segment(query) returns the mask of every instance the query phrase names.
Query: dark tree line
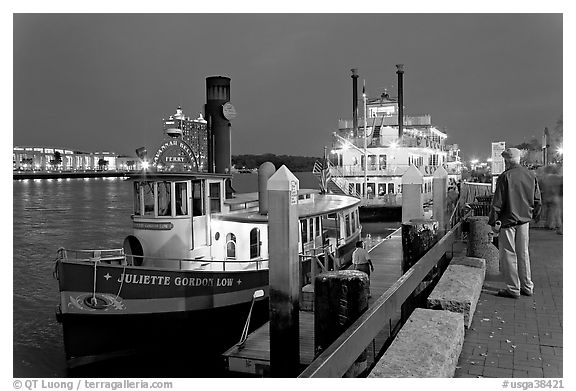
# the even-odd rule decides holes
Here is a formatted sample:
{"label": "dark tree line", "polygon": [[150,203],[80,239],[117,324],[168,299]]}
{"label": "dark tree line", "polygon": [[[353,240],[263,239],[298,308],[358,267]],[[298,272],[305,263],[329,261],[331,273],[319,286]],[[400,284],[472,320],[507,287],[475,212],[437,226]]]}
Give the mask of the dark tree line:
{"label": "dark tree line", "polygon": [[293,172],[311,172],[313,168],[315,161],[320,158],[314,157],[308,157],[284,155],[278,155],[267,153],[269,154],[255,155],[248,154],[246,155],[236,155],[232,156],[232,164],[238,169],[251,169],[258,168],[263,163],[267,161],[272,162],[277,169],[284,165]]}

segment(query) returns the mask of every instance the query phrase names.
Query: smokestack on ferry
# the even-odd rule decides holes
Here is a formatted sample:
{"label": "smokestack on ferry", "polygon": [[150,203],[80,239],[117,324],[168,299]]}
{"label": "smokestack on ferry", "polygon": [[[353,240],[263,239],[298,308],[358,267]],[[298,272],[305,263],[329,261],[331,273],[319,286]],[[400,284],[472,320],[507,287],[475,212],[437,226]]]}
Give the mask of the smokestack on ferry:
{"label": "smokestack on ferry", "polygon": [[352,101],[353,107],[353,135],[354,137],[358,137],[358,110],[357,87],[357,81],[358,77],[357,70],[358,69],[354,68],[352,70],[351,68],[352,75],[351,77],[353,81],[353,97]]}
{"label": "smokestack on ferry", "polygon": [[208,122],[208,172],[223,173],[230,173],[231,167],[231,124],[229,120],[233,119],[235,114],[233,107],[230,103],[230,78],[222,76],[206,77],[206,91],[205,118]]}
{"label": "smokestack on ferry", "polygon": [[402,138],[403,134],[403,121],[404,117],[403,112],[403,75],[404,73],[403,64],[397,64],[396,67],[397,67],[398,83],[398,139]]}

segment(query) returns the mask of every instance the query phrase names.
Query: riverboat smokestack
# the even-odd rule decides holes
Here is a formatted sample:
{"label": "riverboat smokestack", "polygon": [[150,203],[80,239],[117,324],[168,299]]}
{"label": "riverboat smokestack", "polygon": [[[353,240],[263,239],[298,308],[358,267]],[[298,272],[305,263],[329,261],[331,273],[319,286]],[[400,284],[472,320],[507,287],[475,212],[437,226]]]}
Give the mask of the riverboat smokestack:
{"label": "riverboat smokestack", "polygon": [[223,106],[230,101],[230,78],[221,76],[206,77],[206,100],[204,117],[208,122],[208,172],[225,173],[230,173],[231,165],[231,124],[228,119],[224,116],[223,110]]}
{"label": "riverboat smokestack", "polygon": [[397,64],[396,67],[397,67],[398,83],[398,138],[401,139],[403,135],[403,121],[404,117],[403,108],[403,75],[404,73],[403,64]]}
{"label": "riverboat smokestack", "polygon": [[359,76],[358,76],[356,68],[352,68],[354,69],[351,69],[352,75],[351,77],[353,82],[352,87],[353,85],[353,93],[352,102],[353,108],[352,106],[353,112],[353,135],[354,137],[358,137],[358,110],[357,87],[357,80]]}

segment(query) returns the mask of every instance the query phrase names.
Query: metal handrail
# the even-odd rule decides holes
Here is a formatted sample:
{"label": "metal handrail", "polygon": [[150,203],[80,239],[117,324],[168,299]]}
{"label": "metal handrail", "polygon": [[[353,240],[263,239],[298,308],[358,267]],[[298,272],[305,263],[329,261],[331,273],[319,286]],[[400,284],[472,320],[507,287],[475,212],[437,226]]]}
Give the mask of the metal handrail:
{"label": "metal handrail", "polygon": [[311,363],[298,377],[303,378],[313,377],[326,378],[335,378],[342,377],[352,365],[356,359],[376,337],[382,329],[383,325],[388,324],[400,307],[443,256],[452,246],[457,237],[460,233],[461,223],[459,223],[443,237],[417,262],[403,275],[369,308],[342,334]]}

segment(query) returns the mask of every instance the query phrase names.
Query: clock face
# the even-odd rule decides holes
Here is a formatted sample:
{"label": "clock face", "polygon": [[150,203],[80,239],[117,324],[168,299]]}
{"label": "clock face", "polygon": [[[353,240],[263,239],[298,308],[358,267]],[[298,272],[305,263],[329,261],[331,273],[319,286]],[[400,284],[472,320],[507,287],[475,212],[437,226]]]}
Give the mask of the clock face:
{"label": "clock face", "polygon": [[231,120],[235,118],[236,116],[236,110],[233,105],[229,102],[226,102],[222,107],[222,111],[223,115],[226,119]]}

